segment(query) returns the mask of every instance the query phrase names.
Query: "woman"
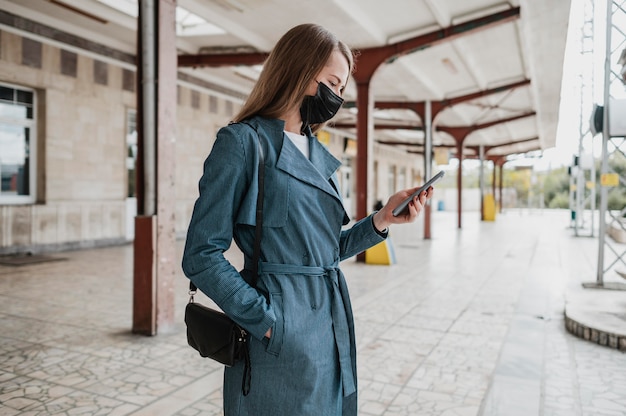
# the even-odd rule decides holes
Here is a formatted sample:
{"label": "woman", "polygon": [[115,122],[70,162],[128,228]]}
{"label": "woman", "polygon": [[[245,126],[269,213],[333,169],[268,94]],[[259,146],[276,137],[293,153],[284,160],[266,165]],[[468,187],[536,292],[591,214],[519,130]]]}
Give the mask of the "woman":
{"label": "woman", "polygon": [[[248,332],[252,378],[248,395],[242,395],[243,362],[224,370],[224,415],[288,416],[356,415],[356,363],[353,318],[345,280],[339,268],[339,261],[357,254],[386,239],[389,224],[414,222],[427,198],[432,197],[432,188],[412,201],[406,214],[394,218],[390,211],[415,190],[406,190],[393,195],[386,206],[346,230],[341,229],[349,220],[342,204],[335,173],[340,164],[312,135],[338,111],[343,101],[341,97],[353,68],[353,55],[349,48],[321,26],[306,23],[291,29],[279,41],[265,63],[259,79],[234,122],[219,131],[213,148],[204,165],[204,173],[199,184],[200,195],[195,205],[187,236],[183,259],[184,272],[198,288],[216,302],[224,312]],[[259,140],[264,151],[265,169],[263,228],[258,284],[254,289],[223,256],[233,240],[244,254],[246,270],[250,270],[254,240]]]}

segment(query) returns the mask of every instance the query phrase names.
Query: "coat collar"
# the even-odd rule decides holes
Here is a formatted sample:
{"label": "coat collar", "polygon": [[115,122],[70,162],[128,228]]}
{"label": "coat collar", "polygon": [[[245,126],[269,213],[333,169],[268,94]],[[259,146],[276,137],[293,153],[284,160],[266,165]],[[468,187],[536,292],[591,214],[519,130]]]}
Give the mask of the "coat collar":
{"label": "coat collar", "polygon": [[306,132],[309,139],[310,158],[308,161],[291,141],[284,135],[284,121],[279,119],[273,119],[261,117],[255,117],[255,121],[268,133],[266,137],[278,154],[277,158],[276,167],[296,178],[319,188],[334,195],[338,194],[328,182],[340,166],[341,162],[334,157],[311,133],[309,128]]}
{"label": "coat collar", "polygon": [[[281,170],[295,178],[318,188],[331,195],[343,206],[336,179],[333,175],[342,163],[330,153],[312,134],[309,128],[305,132],[309,139],[310,158],[308,161],[292,141],[284,134],[284,120],[259,117],[254,118],[261,128],[266,131],[266,138],[277,153],[276,168]],[[344,211],[343,225],[347,224],[350,219]]]}
{"label": "coat collar", "polygon": [[339,195],[330,182],[332,176],[341,163],[333,156],[313,137],[309,136],[310,159],[308,161],[297,147],[288,138],[282,131],[282,137],[283,143],[276,164],[277,168],[302,181],[320,189],[339,199]]}

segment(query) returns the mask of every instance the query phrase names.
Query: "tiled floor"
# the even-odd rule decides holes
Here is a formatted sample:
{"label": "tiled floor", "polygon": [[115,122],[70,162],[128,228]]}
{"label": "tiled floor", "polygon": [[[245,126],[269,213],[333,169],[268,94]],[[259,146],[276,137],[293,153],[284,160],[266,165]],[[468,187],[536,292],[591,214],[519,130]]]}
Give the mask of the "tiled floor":
{"label": "tiled floor", "polygon": [[[359,358],[360,414],[389,416],[410,415],[440,416],[511,415],[626,415],[626,354],[572,336],[564,330],[563,309],[568,295],[581,292],[580,282],[594,280],[598,240],[574,236],[568,227],[569,211],[511,211],[498,216],[495,222],[479,222],[477,212],[464,215],[462,231],[457,229],[454,213],[433,212],[432,240],[424,240],[421,223],[392,229],[392,242],[398,261],[394,266],[365,265],[349,259],[342,265],[350,287],[355,311]],[[177,289],[177,326],[172,333],[149,337],[131,335],[132,289],[132,246],[125,246],[54,254],[66,260],[20,267],[0,266],[0,415],[221,415],[221,366],[201,358],[187,345],[182,320],[187,282],[181,273]]]}

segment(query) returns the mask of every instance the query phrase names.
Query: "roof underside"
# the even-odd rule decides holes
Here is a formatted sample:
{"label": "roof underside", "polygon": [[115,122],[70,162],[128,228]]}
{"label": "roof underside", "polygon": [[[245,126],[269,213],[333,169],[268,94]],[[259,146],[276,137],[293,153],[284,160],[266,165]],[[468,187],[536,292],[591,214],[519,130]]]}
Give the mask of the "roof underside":
{"label": "roof underside", "polygon": [[[433,145],[454,146],[455,140],[444,127],[491,126],[473,129],[463,142],[466,147],[485,145],[491,157],[548,148],[555,146],[563,62],[570,4],[569,0],[552,1],[516,0],[505,2],[490,0],[329,0],[304,1],[283,0],[178,0],[178,5],[222,29],[224,33],[215,35],[177,36],[179,54],[202,54],[228,50],[251,52],[269,52],[281,35],[296,24],[314,22],[325,26],[352,47],[361,50],[390,44],[520,6],[520,17],[479,31],[469,30],[466,34],[402,56],[379,67],[371,80],[372,96],[376,102],[437,102],[527,80],[524,85],[458,103],[442,110],[434,119]],[[136,54],[136,18],[97,0],[0,0],[0,9],[10,13],[93,41],[130,54]],[[378,109],[374,111],[375,124],[402,124],[404,129],[375,129],[375,140],[413,144],[404,148],[413,151],[423,143],[424,132],[418,128],[406,128],[407,124],[418,127],[423,123],[412,111],[403,109]],[[260,67],[222,67],[180,68],[180,71],[221,86],[242,96],[250,90]],[[344,108],[337,117],[337,124],[342,126],[348,136],[353,135],[356,109]],[[356,100],[355,83],[351,81],[343,97],[348,101]],[[117,0],[117,4],[132,3],[136,0]],[[495,124],[507,118],[513,121]]]}

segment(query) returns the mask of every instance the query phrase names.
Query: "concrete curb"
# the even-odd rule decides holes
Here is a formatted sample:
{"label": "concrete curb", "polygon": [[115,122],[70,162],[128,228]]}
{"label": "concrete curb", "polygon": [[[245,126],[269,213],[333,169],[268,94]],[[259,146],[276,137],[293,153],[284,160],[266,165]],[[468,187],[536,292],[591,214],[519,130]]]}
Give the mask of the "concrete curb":
{"label": "concrete curb", "polygon": [[568,305],[565,310],[565,325],[568,332],[580,338],[605,346],[626,352],[626,312],[619,314],[615,312],[600,312]]}

